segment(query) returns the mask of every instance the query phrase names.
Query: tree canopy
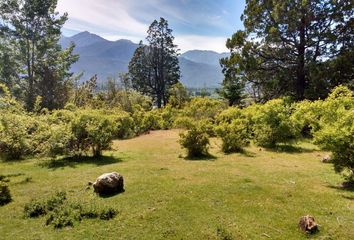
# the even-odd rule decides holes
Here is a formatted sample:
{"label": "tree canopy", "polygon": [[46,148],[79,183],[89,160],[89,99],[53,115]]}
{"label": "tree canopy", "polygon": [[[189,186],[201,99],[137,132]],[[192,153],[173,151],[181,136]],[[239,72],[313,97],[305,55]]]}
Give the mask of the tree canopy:
{"label": "tree canopy", "polygon": [[[67,18],[67,14],[60,15],[56,12],[57,0],[2,0],[0,3],[0,41],[6,43],[8,47],[1,47],[0,52],[0,61],[4,62],[2,69],[8,69],[7,71],[1,70],[1,76],[2,81],[6,80],[5,84],[13,89],[13,85],[17,83],[22,88],[25,99],[27,109],[32,110],[37,95],[43,98],[42,106],[50,109],[62,107],[68,98],[68,85],[70,85],[69,78],[72,74],[69,71],[71,64],[78,60],[78,56],[73,54],[73,45],[63,51],[58,43],[61,36],[61,29]],[[6,67],[11,64],[10,68]]]}
{"label": "tree canopy", "polygon": [[168,101],[168,91],[170,87],[178,82],[180,77],[180,71],[179,67],[177,46],[173,43],[174,39],[172,31],[168,26],[168,21],[161,17],[159,21],[155,20],[150,26],[147,32],[148,34],[147,39],[147,45],[144,45],[141,41],[129,64],[129,74],[131,78],[132,86],[134,89],[150,96],[154,99],[159,109],[162,105],[166,105]]}
{"label": "tree canopy", "polygon": [[227,41],[226,46],[231,50],[231,56],[223,60],[222,64],[226,73],[226,79],[232,74],[237,75],[237,81],[252,87],[254,97],[259,101],[264,101],[281,96],[288,95],[298,100],[324,98],[334,86],[344,84],[353,86],[354,38],[354,12],[351,0],[300,0],[286,1],[264,0],[247,0],[245,9],[241,19],[244,24],[245,29],[237,32]]}

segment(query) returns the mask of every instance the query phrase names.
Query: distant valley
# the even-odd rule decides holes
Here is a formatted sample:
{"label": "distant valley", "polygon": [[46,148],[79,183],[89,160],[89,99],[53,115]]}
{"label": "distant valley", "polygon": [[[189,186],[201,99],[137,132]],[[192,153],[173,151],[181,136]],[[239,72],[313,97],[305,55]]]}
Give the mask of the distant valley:
{"label": "distant valley", "polygon": [[[97,74],[99,83],[105,82],[108,77],[116,77],[121,72],[127,72],[129,62],[134,53],[138,45],[129,40],[124,39],[115,41],[109,41],[97,35],[87,32],[83,32],[70,37],[61,36],[60,43],[64,48],[69,46],[72,41],[76,46],[74,52],[80,55],[79,61],[73,65],[71,70],[74,72],[85,72],[81,80],[83,81],[88,79],[95,74]],[[228,53],[219,53],[211,51],[197,50],[191,50],[180,55],[179,59],[181,71],[181,82],[186,86],[191,88],[214,87],[218,87],[222,81],[223,77],[219,63],[219,59],[228,56]]]}

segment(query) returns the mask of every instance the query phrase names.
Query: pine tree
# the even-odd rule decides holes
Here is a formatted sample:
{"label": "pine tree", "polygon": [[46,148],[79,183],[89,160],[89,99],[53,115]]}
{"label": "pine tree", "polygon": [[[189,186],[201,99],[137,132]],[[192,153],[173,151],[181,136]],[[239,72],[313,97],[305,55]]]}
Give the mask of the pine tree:
{"label": "pine tree", "polygon": [[148,30],[148,35],[146,39],[148,44],[144,45],[141,41],[130,62],[129,67],[129,74],[131,78],[133,88],[142,93],[151,96],[155,101],[159,108],[168,103],[168,91],[170,87],[178,82],[180,77],[180,71],[179,67],[177,47],[173,42],[174,38],[172,34],[172,30],[168,27],[168,23],[164,18],[160,18],[160,21],[155,20],[150,26]]}
{"label": "pine tree", "polygon": [[[79,58],[72,53],[74,45],[63,51],[58,43],[61,35],[61,29],[67,18],[67,13],[61,16],[56,12],[57,0],[2,0],[0,8],[7,10],[2,12],[0,18],[12,27],[8,29],[9,33],[9,37],[15,42],[13,43],[14,49],[13,54],[18,56],[18,64],[23,67],[18,74],[21,78],[25,80],[25,102],[28,110],[32,110],[37,94],[42,98],[44,106],[50,109],[63,107],[63,94],[66,94],[64,90],[68,85],[68,78],[72,75],[68,73],[71,64]],[[3,33],[5,28],[2,28]]]}
{"label": "pine tree", "polygon": [[353,62],[353,17],[354,13],[351,0],[334,1],[330,0],[298,0],[286,1],[264,0],[246,0],[246,6],[242,19],[245,27],[245,31],[237,31],[227,42],[227,47],[231,50],[232,56],[225,61],[235,73],[240,74],[242,80],[254,86],[260,94],[259,98],[265,100],[285,95],[289,95],[299,100],[306,98],[315,99],[326,96],[331,88],[338,84],[352,82],[353,72],[353,64],[345,74],[334,76],[340,66],[334,63],[342,57],[347,61]]}

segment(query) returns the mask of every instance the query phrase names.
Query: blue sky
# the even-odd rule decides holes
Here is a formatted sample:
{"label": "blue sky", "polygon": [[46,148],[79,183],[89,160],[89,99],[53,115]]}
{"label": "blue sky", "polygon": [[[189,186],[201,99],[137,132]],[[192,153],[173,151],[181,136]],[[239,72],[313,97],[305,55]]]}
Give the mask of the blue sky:
{"label": "blue sky", "polygon": [[226,39],[236,31],[243,28],[240,18],[245,5],[245,0],[59,0],[57,10],[61,13],[67,12],[70,18],[64,26],[63,35],[70,36],[82,31],[88,31],[99,35],[110,40],[116,40],[124,38],[137,42],[145,39],[147,30],[152,21],[161,17],[167,19],[175,37],[175,43],[178,45],[182,52],[193,49],[212,50],[219,52],[227,51],[225,44]]}

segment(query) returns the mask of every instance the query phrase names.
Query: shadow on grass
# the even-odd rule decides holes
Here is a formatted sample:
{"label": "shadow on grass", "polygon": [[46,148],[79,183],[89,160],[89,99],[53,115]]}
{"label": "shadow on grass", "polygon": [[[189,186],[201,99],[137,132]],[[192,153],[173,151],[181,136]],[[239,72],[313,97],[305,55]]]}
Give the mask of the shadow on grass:
{"label": "shadow on grass", "polygon": [[343,191],[347,191],[354,192],[354,183],[352,182],[344,182],[340,185],[328,185],[328,187],[334,189]]}
{"label": "shadow on grass", "polygon": [[120,191],[112,193],[100,193],[102,194],[97,193],[97,197],[98,196],[102,198],[110,198],[121,194],[125,192],[124,188],[122,191]]}
{"label": "shadow on grass", "polygon": [[192,161],[214,161],[218,158],[213,155],[209,154],[206,155],[198,156],[188,156],[184,157],[185,160]]}
{"label": "shadow on grass", "polygon": [[96,166],[100,166],[118,163],[123,161],[119,158],[118,158],[111,156],[102,156],[98,157],[84,156],[77,156],[73,157],[67,157],[60,159],[52,159],[41,164],[40,165],[47,168],[51,169],[55,169],[67,167],[75,168],[77,165],[84,164],[95,164]]}
{"label": "shadow on grass", "polygon": [[313,149],[303,148],[302,147],[291,145],[278,145],[273,148],[264,148],[268,151],[284,153],[296,154],[299,153],[311,153],[317,150]]}
{"label": "shadow on grass", "polygon": [[250,157],[253,158],[257,156],[256,153],[243,149],[236,151],[232,151],[224,153],[226,155],[236,154],[240,154],[246,157]]}

